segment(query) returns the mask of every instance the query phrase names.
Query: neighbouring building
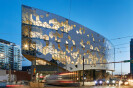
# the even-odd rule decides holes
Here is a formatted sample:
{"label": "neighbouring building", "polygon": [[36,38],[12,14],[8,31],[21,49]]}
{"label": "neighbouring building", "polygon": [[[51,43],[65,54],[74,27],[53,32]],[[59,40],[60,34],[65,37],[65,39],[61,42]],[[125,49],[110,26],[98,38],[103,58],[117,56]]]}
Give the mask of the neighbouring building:
{"label": "neighbouring building", "polygon": [[0,70],[0,81],[9,81],[9,78],[10,78],[10,81],[23,81],[21,80],[30,81],[31,80],[31,76],[30,72],[26,71],[16,71],[12,70],[10,73],[11,73],[10,77],[9,76],[9,70]]}
{"label": "neighbouring building", "polygon": [[1,39],[0,40],[0,69],[2,69],[9,70],[7,69],[11,68],[11,70],[22,70],[22,56],[20,47],[11,42]]}
{"label": "neighbouring building", "polygon": [[[106,75],[107,71],[114,71],[114,64],[96,64],[99,63],[105,63],[114,61],[114,48],[111,42],[103,36],[88,28],[82,25],[70,20],[54,14],[41,10],[34,8],[28,6],[22,5],[22,52],[23,56],[32,62],[32,66],[31,69],[33,74],[33,71],[36,70],[37,74],[39,73],[50,74],[53,70],[53,74],[54,72],[58,72],[67,71],[76,73],[77,76],[77,73],[79,78],[75,79],[81,81],[83,80],[83,55],[84,57],[84,63],[89,65],[84,66],[85,72],[84,70],[85,77],[85,81],[90,81],[102,78],[104,78],[108,75]],[[35,69],[32,69],[35,67],[35,63],[37,65]]]}

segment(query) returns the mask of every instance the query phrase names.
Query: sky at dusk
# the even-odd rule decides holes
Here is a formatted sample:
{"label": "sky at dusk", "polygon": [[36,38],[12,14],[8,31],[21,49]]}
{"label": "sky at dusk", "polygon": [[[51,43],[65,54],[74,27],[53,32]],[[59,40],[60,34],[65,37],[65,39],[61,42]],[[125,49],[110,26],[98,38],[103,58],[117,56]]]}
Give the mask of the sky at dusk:
{"label": "sky at dusk", "polygon": [[[122,39],[112,40],[112,39],[124,37],[128,36],[132,36],[133,38],[133,0],[7,0],[0,0],[0,39],[3,39],[14,43],[21,46],[21,6],[22,4],[36,8],[56,14],[69,19],[70,18],[71,20],[81,24],[102,35],[111,41],[114,45],[119,45],[117,46],[116,47],[116,61],[119,61],[126,60],[130,59],[130,41],[131,37],[124,38]],[[130,71],[130,67],[129,63],[123,63],[122,70],[123,74],[131,72]],[[120,64],[116,64],[116,69],[115,74],[117,74],[121,72],[121,66]],[[23,66],[26,66],[32,64],[27,60],[23,62]],[[70,7],[70,6],[71,6],[71,10]],[[118,44],[123,44],[121,45]],[[122,48],[120,49],[117,48]]]}

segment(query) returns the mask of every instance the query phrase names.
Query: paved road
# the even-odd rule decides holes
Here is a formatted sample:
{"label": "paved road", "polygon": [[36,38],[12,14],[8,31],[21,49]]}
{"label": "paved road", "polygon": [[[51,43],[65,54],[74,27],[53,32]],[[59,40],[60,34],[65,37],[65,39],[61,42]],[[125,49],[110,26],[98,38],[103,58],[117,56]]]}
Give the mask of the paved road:
{"label": "paved road", "polygon": [[[67,87],[55,86],[47,85],[43,88],[133,88],[133,86],[116,86],[118,87],[114,86],[88,86],[74,87]],[[22,87],[10,87],[13,88],[41,88],[39,87],[32,87],[28,86],[24,86]],[[8,88],[10,88],[9,86]],[[1,87],[0,86],[0,88],[1,88]],[[2,86],[2,88],[3,88],[3,87]],[[5,87],[4,86],[4,88],[5,88]]]}
{"label": "paved road", "polygon": [[54,86],[48,86],[44,88],[133,88],[133,86],[116,86],[118,87],[114,86],[90,86],[92,87],[88,86],[86,86],[82,87],[84,86],[78,87],[66,87]]}

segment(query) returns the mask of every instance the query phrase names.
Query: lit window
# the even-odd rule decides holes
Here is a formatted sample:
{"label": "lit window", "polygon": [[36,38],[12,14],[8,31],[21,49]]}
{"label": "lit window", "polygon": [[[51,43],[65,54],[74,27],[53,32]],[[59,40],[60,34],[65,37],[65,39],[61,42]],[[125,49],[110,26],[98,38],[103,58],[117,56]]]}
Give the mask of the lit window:
{"label": "lit window", "polygon": [[105,58],[103,61],[103,63],[106,63],[107,62]]}
{"label": "lit window", "polygon": [[49,37],[52,38],[53,38],[53,33],[51,32],[49,32]]}
{"label": "lit window", "polygon": [[77,65],[79,63],[77,62],[74,64]]}
{"label": "lit window", "polygon": [[85,28],[83,31],[83,34],[85,34]]}
{"label": "lit window", "polygon": [[80,27],[79,32],[82,36],[82,32]]}
{"label": "lit window", "polygon": [[45,17],[43,16],[45,15],[40,15],[41,18]]}
{"label": "lit window", "polygon": [[66,44],[68,44],[68,41],[66,41]]}
{"label": "lit window", "polygon": [[86,36],[89,37],[89,34]]}
{"label": "lit window", "polygon": [[50,45],[49,44],[48,40],[47,42],[46,40],[46,46]]}
{"label": "lit window", "polygon": [[89,63],[88,59],[87,58],[86,61],[88,65]]}
{"label": "lit window", "polygon": [[68,39],[71,40],[71,38],[68,34]]}
{"label": "lit window", "polygon": [[94,36],[93,38],[93,42],[95,42]]}
{"label": "lit window", "polygon": [[58,39],[57,42],[61,42],[61,39]]}
{"label": "lit window", "polygon": [[93,50],[99,51],[98,47],[94,47],[96,48]]}
{"label": "lit window", "polygon": [[73,39],[72,41],[73,45],[75,45],[75,41]]}
{"label": "lit window", "polygon": [[[28,37],[29,33],[28,26],[23,26],[22,30],[23,28],[23,35],[27,37]],[[30,35],[30,37],[31,37],[31,36]]]}
{"label": "lit window", "polygon": [[46,55],[47,54],[46,49],[48,47],[44,47],[43,50],[43,54]]}
{"label": "lit window", "polygon": [[79,31],[76,31],[77,34],[79,34]]}
{"label": "lit window", "polygon": [[40,21],[39,16],[38,14],[36,17],[36,21]]}
{"label": "lit window", "polygon": [[55,37],[55,41],[57,41],[57,37]]}
{"label": "lit window", "polygon": [[92,58],[93,57],[91,53],[89,54],[89,58]]}
{"label": "lit window", "polygon": [[68,45],[66,45],[66,50],[68,50]]}
{"label": "lit window", "polygon": [[99,41],[100,43],[100,38]]}
{"label": "lit window", "polygon": [[60,38],[63,38],[63,32],[60,36]]}
{"label": "lit window", "polygon": [[26,43],[23,43],[23,46],[24,50],[28,50],[29,49],[28,42],[24,42]]}
{"label": "lit window", "polygon": [[73,45],[71,48],[71,51],[73,51]]}
{"label": "lit window", "polygon": [[60,30],[63,32],[64,30],[61,28]]}
{"label": "lit window", "polygon": [[73,26],[76,27],[76,25]]}
{"label": "lit window", "polygon": [[90,44],[90,49],[93,50],[93,46],[91,45]]}
{"label": "lit window", "polygon": [[92,38],[93,37],[93,33],[91,33]]}
{"label": "lit window", "polygon": [[81,58],[80,60],[80,64],[83,64],[83,60]]}
{"label": "lit window", "polygon": [[87,46],[89,44],[90,46],[90,41],[87,41]]}
{"label": "lit window", "polygon": [[47,35],[45,35],[43,36],[44,40],[49,40],[49,36]]}

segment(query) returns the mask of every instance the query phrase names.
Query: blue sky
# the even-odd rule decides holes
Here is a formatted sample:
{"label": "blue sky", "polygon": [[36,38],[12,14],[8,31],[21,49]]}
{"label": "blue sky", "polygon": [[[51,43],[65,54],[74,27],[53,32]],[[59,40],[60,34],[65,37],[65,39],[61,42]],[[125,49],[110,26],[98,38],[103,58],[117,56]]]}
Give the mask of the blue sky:
{"label": "blue sky", "polygon": [[[69,11],[70,13],[70,19],[87,27],[99,33],[109,39],[109,40],[112,39],[126,36],[133,35],[133,0],[71,0],[71,11],[70,8],[70,0],[0,0],[0,12],[1,10],[0,19],[0,38],[3,39],[13,42],[19,45],[21,45],[21,4],[27,5],[33,7],[47,11],[64,17],[69,19]],[[118,49],[116,51],[116,61],[126,60],[130,59],[130,51],[129,53],[130,48],[129,45],[131,37],[130,37],[122,39],[116,40],[111,41],[114,45],[126,43],[129,43],[124,45],[116,46],[116,48],[122,47],[124,48]],[[123,73],[129,73],[130,67],[129,68],[129,63],[123,63]],[[121,66],[120,64],[116,64],[116,70],[115,72],[116,74],[121,72]],[[30,61],[26,61],[22,63],[24,64],[22,65],[30,65]]]}

